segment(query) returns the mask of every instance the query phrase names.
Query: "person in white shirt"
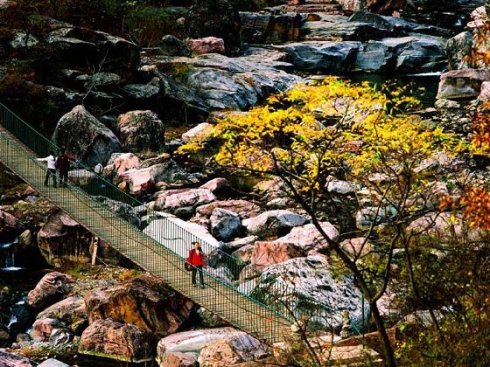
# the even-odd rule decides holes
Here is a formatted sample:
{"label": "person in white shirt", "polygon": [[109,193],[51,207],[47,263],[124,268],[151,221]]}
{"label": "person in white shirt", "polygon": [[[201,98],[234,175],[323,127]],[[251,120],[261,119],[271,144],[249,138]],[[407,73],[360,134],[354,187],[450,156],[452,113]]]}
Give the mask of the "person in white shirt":
{"label": "person in white shirt", "polygon": [[44,186],[48,186],[49,179],[50,175],[53,179],[53,187],[55,188],[57,187],[56,170],[56,158],[53,152],[51,151],[50,151],[48,156],[44,158],[40,158],[36,159],[39,161],[43,161],[47,162],[47,168],[46,175],[44,183]]}

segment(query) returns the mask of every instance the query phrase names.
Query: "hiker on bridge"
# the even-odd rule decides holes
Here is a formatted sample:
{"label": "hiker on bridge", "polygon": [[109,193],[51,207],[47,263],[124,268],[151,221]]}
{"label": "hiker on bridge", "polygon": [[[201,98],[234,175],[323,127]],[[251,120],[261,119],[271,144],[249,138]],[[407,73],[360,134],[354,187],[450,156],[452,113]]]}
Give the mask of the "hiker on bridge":
{"label": "hiker on bridge", "polygon": [[44,186],[48,186],[49,178],[51,176],[53,180],[53,187],[55,188],[57,187],[56,172],[56,163],[57,159],[52,151],[50,151],[48,156],[44,158],[39,158],[35,159],[38,161],[42,161],[47,162],[47,169],[44,184]]}
{"label": "hiker on bridge", "polygon": [[194,248],[190,250],[188,255],[187,262],[189,264],[192,266],[192,285],[197,287],[196,278],[196,273],[199,272],[200,284],[200,288],[204,288],[203,272],[202,268],[206,266],[206,261],[205,263],[206,256],[202,250],[202,249],[198,241],[193,242]]}
{"label": "hiker on bridge", "polygon": [[62,149],[61,153],[56,162],[56,167],[59,173],[60,179],[60,186],[65,187],[68,180],[68,173],[70,169],[70,160],[74,160],[73,156],[67,153],[63,150]]}

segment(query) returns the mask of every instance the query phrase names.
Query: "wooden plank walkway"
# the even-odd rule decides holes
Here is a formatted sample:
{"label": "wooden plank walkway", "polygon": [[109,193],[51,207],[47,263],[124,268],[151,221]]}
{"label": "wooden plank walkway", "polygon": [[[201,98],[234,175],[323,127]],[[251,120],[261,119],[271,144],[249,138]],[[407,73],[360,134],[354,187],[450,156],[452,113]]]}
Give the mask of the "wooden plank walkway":
{"label": "wooden plank walkway", "polygon": [[59,207],[89,231],[96,235],[133,262],[145,270],[161,278],[173,289],[242,330],[269,344],[282,341],[284,333],[288,332],[289,323],[266,307],[257,303],[232,287],[205,275],[206,289],[192,287],[189,273],[185,271],[183,259],[118,216],[75,186],[64,188],[44,187],[45,166],[35,161],[36,155],[0,126],[0,160],[23,180],[34,188],[43,196]]}

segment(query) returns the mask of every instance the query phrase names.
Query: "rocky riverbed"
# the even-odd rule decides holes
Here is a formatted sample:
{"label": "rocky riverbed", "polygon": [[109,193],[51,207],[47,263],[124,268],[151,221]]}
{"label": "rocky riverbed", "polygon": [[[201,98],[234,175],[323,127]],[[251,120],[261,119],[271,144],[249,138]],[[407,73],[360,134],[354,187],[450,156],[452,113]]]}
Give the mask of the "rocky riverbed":
{"label": "rocky riverbed", "polygon": [[[229,111],[245,111],[300,82],[309,82],[327,74],[361,80],[366,75],[384,80],[394,76],[420,74],[437,75],[437,101],[429,97],[424,108],[416,113],[428,123],[466,135],[470,129],[470,118],[483,102],[490,101],[490,73],[466,62],[474,35],[488,20],[483,1],[450,1],[435,5],[425,1],[369,1],[362,9],[359,1],[292,1],[255,11],[237,11],[226,1],[203,1],[169,10],[175,24],[182,24],[188,35],[169,34],[150,47],[142,47],[122,36],[42,15],[39,29],[29,30],[10,20],[17,1],[0,1],[1,38],[0,99],[85,164],[70,171],[70,181],[87,188],[99,179],[91,169],[100,162],[104,178],[144,203],[136,207],[101,197],[97,199],[156,239],[163,221],[171,221],[207,239],[211,273],[252,296],[271,288],[270,278],[294,288],[298,298],[315,299],[329,306],[313,328],[334,332],[322,337],[337,342],[348,310],[352,330],[371,330],[364,318],[370,313],[350,276],[335,277],[325,242],[311,223],[311,218],[290,200],[281,181],[251,177],[252,185],[240,185],[208,162],[197,167],[175,153],[180,145],[210,133],[217,117]],[[143,272],[103,242],[98,242],[98,265],[91,265],[96,238],[73,219],[43,199],[35,190],[20,181],[6,167],[0,166],[0,261],[3,284],[0,293],[0,348],[0,366],[45,366],[82,365],[84,359],[178,366],[249,366],[275,363],[287,354],[287,345],[275,351],[167,287],[164,282]],[[448,179],[434,187],[434,197],[449,193],[465,176],[478,183],[487,180],[488,173],[476,169],[477,162],[467,162],[440,155],[416,168],[417,172],[448,171]],[[364,195],[363,188],[333,177],[327,190],[342,203]],[[354,254],[377,251],[375,243],[365,247],[364,238],[354,237],[343,240],[342,247]],[[359,357],[356,338],[336,347],[339,360]],[[354,216],[357,229],[371,226],[369,200]],[[384,296],[382,314],[399,321],[403,315]],[[339,238],[339,223],[324,220],[320,225],[331,239]],[[240,260],[240,273],[232,272],[220,252]],[[449,217],[436,223],[441,231],[449,230]],[[301,315],[308,306],[297,302],[292,312]],[[31,279],[17,290],[14,280]],[[416,228],[424,227],[423,218],[411,224]],[[53,67],[40,55],[52,55]],[[373,347],[372,356],[376,361],[379,348]],[[160,212],[156,220],[147,213]],[[50,356],[62,361],[48,363]]]}

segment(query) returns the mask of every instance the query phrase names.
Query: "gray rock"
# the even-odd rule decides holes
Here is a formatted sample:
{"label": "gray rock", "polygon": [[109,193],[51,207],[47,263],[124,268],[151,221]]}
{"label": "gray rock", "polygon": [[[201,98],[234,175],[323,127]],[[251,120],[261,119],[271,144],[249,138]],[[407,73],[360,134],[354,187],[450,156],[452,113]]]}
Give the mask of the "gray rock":
{"label": "gray rock", "polygon": [[437,99],[452,99],[457,100],[461,99],[476,98],[480,93],[482,82],[490,80],[490,71],[487,69],[474,70],[476,69],[462,69],[460,70],[456,70],[450,71],[441,75],[437,96]]}
{"label": "gray rock", "polygon": [[[350,312],[353,328],[360,330],[362,323],[362,304],[360,292],[355,288],[351,279],[347,277],[342,280],[335,279],[330,270],[326,257],[319,255],[302,258],[295,258],[282,263],[271,266],[264,271],[258,280],[258,284],[252,294],[263,301],[278,305],[279,302],[286,302],[296,318],[306,320],[308,328],[317,329],[333,328],[339,330],[342,326],[342,315],[345,310]],[[282,308],[279,312],[287,312]],[[367,308],[364,315],[368,315]]]}
{"label": "gray rock", "polygon": [[[277,239],[276,242],[290,244],[307,251],[324,249],[328,247],[328,243],[313,224],[306,224],[306,225],[295,227],[286,235]],[[322,229],[330,239],[334,241],[338,238],[339,234],[338,230],[329,222],[319,222]]]}
{"label": "gray rock", "polygon": [[204,122],[197,125],[186,132],[182,135],[182,141],[187,143],[195,139],[204,138],[208,136],[213,130],[213,125],[205,122]]}
{"label": "gray rock", "polygon": [[354,194],[358,189],[357,185],[351,182],[343,180],[334,180],[336,179],[328,181],[328,182],[326,186],[327,191],[332,193],[344,195],[349,194]]}
{"label": "gray rock", "polygon": [[393,207],[380,207],[382,208],[374,207],[369,207],[361,209],[357,212],[356,217],[356,224],[358,228],[362,229],[366,229],[370,228],[374,221],[375,226],[383,224],[387,222],[396,215],[396,209]]}
{"label": "gray rock", "polygon": [[83,82],[86,90],[95,89],[111,89],[118,85],[121,81],[121,77],[115,73],[105,72],[99,72],[89,76],[85,75],[82,75],[76,78],[77,81]]}
{"label": "gray rock", "polygon": [[60,328],[59,329],[55,328],[56,329],[53,329],[49,338],[49,343],[53,345],[54,346],[60,346],[68,344],[72,338],[72,336],[68,330]]}
{"label": "gray rock", "polygon": [[18,49],[25,48],[29,49],[38,44],[39,42],[33,35],[25,33],[26,32],[19,31],[14,34],[13,38],[10,42],[9,45],[14,49]]}
{"label": "gray rock", "polygon": [[172,35],[164,35],[158,45],[161,54],[167,56],[190,56],[191,52],[187,46],[183,41]]}
{"label": "gray rock", "polygon": [[147,84],[129,84],[122,87],[122,89],[130,99],[131,98],[135,100],[142,101],[154,99],[158,97],[160,93],[160,88],[158,80],[154,81]]}
{"label": "gray rock", "polygon": [[158,209],[170,210],[175,209],[180,207],[191,206],[197,206],[212,202],[216,200],[216,196],[210,191],[211,190],[198,188],[196,189],[192,189],[170,190],[163,192],[165,193],[160,194],[156,201],[155,205],[155,209],[160,210]]}
{"label": "gray rock", "polygon": [[382,15],[369,12],[360,11],[353,14],[349,20],[349,22],[363,23],[371,25],[380,29],[386,30],[388,34],[392,34],[394,36],[405,36],[414,33],[418,33],[439,36],[446,36],[450,34],[449,30],[444,29],[430,25],[416,23],[402,18]]}
{"label": "gray rock", "polygon": [[217,340],[230,339],[236,336],[246,334],[231,327],[222,327],[224,328],[205,329],[189,331],[179,332],[160,339],[157,346],[157,360],[163,356],[166,352],[182,352],[186,353],[191,352],[198,353],[207,345]]}
{"label": "gray rock", "polygon": [[[218,54],[207,54],[192,58],[184,58],[160,59],[153,56],[143,60],[145,64],[142,68],[150,70],[153,76],[160,77],[164,97],[182,104],[188,109],[192,109],[200,113],[226,109],[248,109],[271,94],[284,91],[301,79],[297,76],[288,74],[280,69],[290,67],[291,64],[277,60],[278,51],[267,51],[262,49],[238,58],[231,58]],[[158,68],[171,69],[171,73],[161,73]]]}
{"label": "gray rock", "polygon": [[213,212],[210,218],[211,232],[215,238],[219,240],[226,241],[232,239],[240,233],[242,227],[241,222],[239,215],[226,209],[216,208]]}
{"label": "gray rock", "polygon": [[90,166],[94,166],[99,163],[105,164],[109,159],[112,153],[117,152],[121,150],[121,146],[119,141],[112,131],[100,122],[82,106],[80,105],[75,107],[72,111],[64,115],[57,123],[52,139],[57,145],[62,147],[74,154],[82,161]]}
{"label": "gray rock", "polygon": [[244,246],[249,245],[251,245],[258,240],[258,236],[248,236],[248,237],[237,239],[233,241],[229,242],[225,244],[228,249],[230,249],[230,251],[234,251],[239,249]]}
{"label": "gray rock", "polygon": [[140,218],[137,211],[130,205],[122,202],[110,199],[104,196],[92,196],[93,199],[103,205],[112,212],[117,215],[129,222],[135,226],[139,227],[141,222]]}
{"label": "gray rock", "polygon": [[69,367],[71,366],[54,358],[50,358],[46,360],[38,365],[37,367]]}
{"label": "gray rock", "polygon": [[469,55],[473,44],[473,36],[471,32],[465,31],[451,38],[447,41],[445,45],[445,49],[448,59],[449,69],[452,70],[462,69],[468,67],[468,63],[464,58]]}
{"label": "gray rock", "polygon": [[158,151],[164,148],[164,141],[165,125],[154,112],[147,110],[146,111],[139,110],[128,112],[119,116],[118,121],[118,129],[120,138],[122,143],[127,150],[140,152],[141,151]]}
{"label": "gray rock", "polygon": [[262,234],[266,233],[269,234],[287,231],[294,227],[304,225],[308,219],[301,215],[285,210],[274,210],[265,212],[255,217],[249,218],[242,221],[242,224],[250,234]]}
{"label": "gray rock", "polygon": [[308,71],[319,71],[327,73],[339,74],[349,72],[354,68],[357,52],[361,44],[358,42],[303,42],[301,43],[293,43],[282,46],[276,46],[276,48],[288,54],[288,59],[297,69]]}

